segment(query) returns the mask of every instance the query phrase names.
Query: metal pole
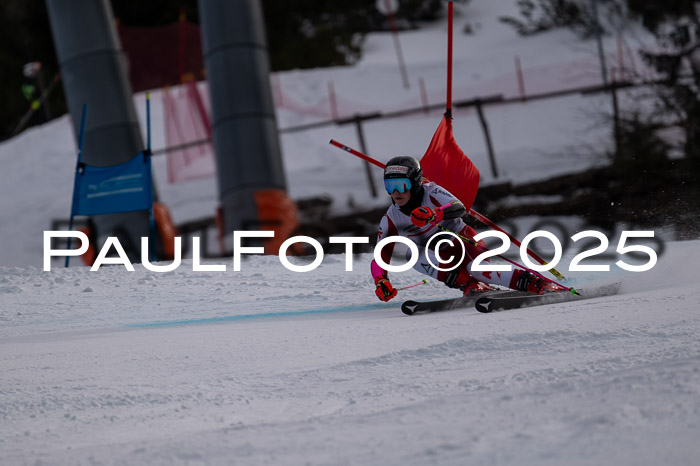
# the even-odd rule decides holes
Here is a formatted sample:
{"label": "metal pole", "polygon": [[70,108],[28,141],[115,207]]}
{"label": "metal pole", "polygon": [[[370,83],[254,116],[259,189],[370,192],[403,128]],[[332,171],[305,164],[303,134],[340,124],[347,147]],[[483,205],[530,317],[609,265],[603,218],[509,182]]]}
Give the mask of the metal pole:
{"label": "metal pole", "polygon": [[593,18],[595,23],[595,31],[598,49],[603,84],[607,87],[608,83],[607,70],[606,63],[602,41],[602,29],[599,22],[598,11],[598,5],[597,0],[591,0],[591,6],[593,14]]}
{"label": "metal pole", "polygon": [[[85,128],[87,109],[87,104],[83,104],[78,145],[78,152],[76,166],[73,195],[71,206],[71,212],[68,231],[72,231],[73,229],[74,213],[75,201],[77,197],[77,177],[80,176],[80,167],[82,156],[82,150],[84,139]],[[71,250],[71,237],[68,237],[66,250]],[[67,255],[65,261],[65,268],[69,268],[69,262],[70,256]]]}
{"label": "metal pole", "polygon": [[619,158],[620,152],[620,143],[621,137],[620,133],[619,112],[619,107],[617,95],[617,84],[614,79],[611,86],[612,101],[613,107],[613,129],[615,148],[615,159]]}
{"label": "metal pole", "polygon": [[[362,118],[357,114],[354,119],[355,124],[357,133],[358,140],[362,152],[367,154],[367,149],[364,136],[362,124]],[[374,183],[370,165],[367,161],[364,164],[368,182],[373,198],[377,198],[377,191]]]}
{"label": "metal pole", "polygon": [[491,167],[494,178],[498,178],[499,176],[493,148],[492,141],[490,135],[490,131],[482,109],[482,102],[479,100],[477,100],[475,105],[480,122],[482,127],[489,157]]}
{"label": "metal pole", "polygon": [[385,0],[386,9],[391,29],[400,70],[404,87],[404,88],[409,89],[410,85],[401,47],[397,28],[394,19],[394,17],[389,0]]}
{"label": "metal pole", "polygon": [[[43,75],[40,69],[36,76],[36,80],[38,85],[38,88],[40,93],[40,97],[44,96],[46,92],[44,84]],[[49,100],[45,99],[42,106],[43,107],[44,117],[47,122],[51,120],[51,114]]]}
{"label": "metal pole", "polygon": [[210,89],[213,138],[216,154],[219,198],[225,235],[252,225],[259,226],[262,221],[257,196],[286,192],[286,181],[269,78],[270,69],[262,6],[258,0],[197,0],[202,32],[202,42]]}

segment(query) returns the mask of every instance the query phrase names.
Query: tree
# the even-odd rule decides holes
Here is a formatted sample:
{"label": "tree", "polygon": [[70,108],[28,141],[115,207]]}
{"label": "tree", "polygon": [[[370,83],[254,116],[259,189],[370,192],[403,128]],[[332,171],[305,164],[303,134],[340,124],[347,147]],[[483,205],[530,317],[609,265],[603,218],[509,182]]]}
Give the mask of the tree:
{"label": "tree", "polygon": [[[263,0],[267,33],[272,67],[275,71],[297,68],[308,68],[347,65],[356,62],[361,56],[361,48],[365,35],[370,32],[388,29],[388,20],[376,9],[377,0],[346,0],[341,2],[336,0]],[[423,21],[432,21],[440,17],[444,11],[444,2],[440,0],[400,0],[400,6],[395,16],[396,22],[404,28],[413,28]],[[469,0],[456,0],[464,3]]]}
{"label": "tree", "polygon": [[700,1],[690,0],[679,0],[672,2],[653,0],[628,0],[628,6],[632,15],[640,19],[642,23],[657,39],[657,45],[662,51],[642,51],[642,59],[653,68],[661,78],[661,82],[656,89],[658,111],[673,118],[685,133],[684,153],[692,161],[694,166],[700,169],[700,10]]}
{"label": "tree", "polygon": [[499,18],[501,22],[511,25],[520,35],[527,36],[557,28],[570,28],[584,38],[589,38],[595,34],[596,23],[587,0],[517,0],[520,17],[507,16]]}
{"label": "tree", "polygon": [[[39,97],[39,88],[35,89],[33,93],[25,86],[26,96],[23,92],[23,86],[33,85],[23,76],[23,66],[29,62],[39,61],[42,65],[42,77],[47,84],[59,70],[53,44],[46,7],[43,0],[7,0],[0,3],[0,63],[0,99],[3,105],[3,110],[0,114],[0,140],[9,137],[22,117],[30,109],[31,101]],[[66,106],[60,85],[47,101],[54,115],[65,114]]]}

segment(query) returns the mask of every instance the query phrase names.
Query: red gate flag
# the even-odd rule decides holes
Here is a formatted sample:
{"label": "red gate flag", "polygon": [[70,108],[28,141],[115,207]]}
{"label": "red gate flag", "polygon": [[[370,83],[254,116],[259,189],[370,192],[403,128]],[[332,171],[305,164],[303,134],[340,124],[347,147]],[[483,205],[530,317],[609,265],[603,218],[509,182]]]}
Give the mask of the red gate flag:
{"label": "red gate flag", "polygon": [[468,211],[473,204],[478,190],[480,175],[478,170],[471,160],[465,155],[454,139],[452,128],[452,118],[446,116],[442,120],[434,135],[426,152],[420,161],[424,174],[429,180],[438,184],[446,189],[460,200]]}

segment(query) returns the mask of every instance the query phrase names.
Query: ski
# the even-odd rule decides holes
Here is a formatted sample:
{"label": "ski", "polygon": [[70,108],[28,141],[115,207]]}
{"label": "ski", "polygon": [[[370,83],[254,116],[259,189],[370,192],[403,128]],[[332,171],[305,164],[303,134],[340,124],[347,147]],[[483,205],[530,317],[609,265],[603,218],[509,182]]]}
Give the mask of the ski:
{"label": "ski", "polygon": [[471,307],[481,298],[525,294],[520,292],[511,290],[497,290],[484,292],[473,296],[461,297],[430,301],[418,301],[410,300],[402,303],[401,308],[402,312],[407,315],[412,315],[420,313],[426,313]]}
{"label": "ski", "polygon": [[566,292],[558,292],[546,293],[542,295],[528,294],[523,294],[508,296],[482,296],[477,298],[474,305],[477,311],[484,313],[542,305],[576,301],[617,294],[620,287],[620,283],[611,284],[599,287],[579,290],[580,295],[576,295]]}

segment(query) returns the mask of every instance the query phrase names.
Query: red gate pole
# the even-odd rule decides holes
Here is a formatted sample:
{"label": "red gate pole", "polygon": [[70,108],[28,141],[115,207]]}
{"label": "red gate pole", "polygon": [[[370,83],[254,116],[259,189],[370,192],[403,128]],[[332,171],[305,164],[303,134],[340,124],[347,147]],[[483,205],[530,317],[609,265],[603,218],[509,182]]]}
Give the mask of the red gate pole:
{"label": "red gate pole", "polygon": [[452,68],[453,46],[453,1],[449,1],[448,6],[448,33],[447,56],[447,85],[446,108],[446,117],[451,119],[452,99]]}

